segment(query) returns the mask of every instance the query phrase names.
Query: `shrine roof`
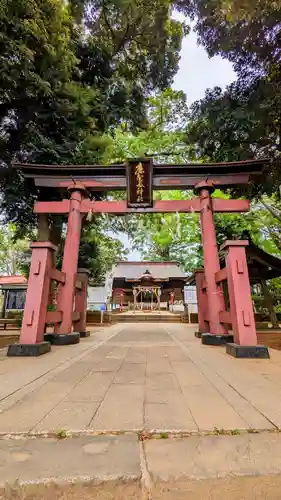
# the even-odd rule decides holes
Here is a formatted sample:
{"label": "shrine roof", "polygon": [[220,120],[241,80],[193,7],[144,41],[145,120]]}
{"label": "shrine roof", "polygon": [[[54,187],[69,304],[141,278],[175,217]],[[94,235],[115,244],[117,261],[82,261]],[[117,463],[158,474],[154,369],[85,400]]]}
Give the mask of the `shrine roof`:
{"label": "shrine roof", "polygon": [[112,274],[113,279],[118,279],[122,278],[126,280],[136,280],[140,279],[143,274],[147,271],[151,274],[153,278],[157,280],[178,279],[185,280],[186,276],[178,263],[174,261],[169,262],[147,261],[121,261],[116,264],[113,269]]}
{"label": "shrine roof", "polygon": [[250,278],[251,282],[257,282],[262,279],[270,279],[275,278],[281,276],[281,259],[278,258],[266,252],[252,243],[251,241],[249,245],[246,249],[247,260]]}
{"label": "shrine roof", "polygon": [[11,275],[7,276],[0,276],[0,287],[3,288],[7,289],[10,287],[18,287],[23,286],[21,287],[26,288],[27,283],[27,279],[25,276],[19,275]]}
{"label": "shrine roof", "polygon": [[[258,283],[261,279],[267,280],[275,278],[281,276],[281,259],[278,258],[266,252],[260,248],[256,246],[252,241],[246,248],[246,255],[247,261],[250,280],[251,283]],[[186,280],[189,285],[195,285],[195,273]],[[220,260],[222,265],[224,266],[224,255],[223,251],[220,255]]]}

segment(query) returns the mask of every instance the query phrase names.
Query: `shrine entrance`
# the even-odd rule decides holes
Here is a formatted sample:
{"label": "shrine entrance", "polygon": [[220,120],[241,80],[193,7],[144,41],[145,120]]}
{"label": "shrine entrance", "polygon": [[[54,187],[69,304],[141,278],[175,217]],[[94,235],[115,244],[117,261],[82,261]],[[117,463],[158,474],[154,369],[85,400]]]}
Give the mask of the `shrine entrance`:
{"label": "shrine entrance", "polygon": [[[129,160],[126,164],[108,165],[52,165],[18,164],[13,167],[20,170],[23,176],[32,180],[36,187],[56,191],[61,200],[57,201],[36,201],[33,211],[39,216],[39,227],[45,226],[45,240],[40,234],[37,242],[32,244],[32,255],[27,293],[19,344],[9,345],[8,356],[35,356],[49,352],[51,343],[66,344],[79,342],[81,336],[87,336],[86,323],[87,285],[88,277],[87,270],[77,268],[82,221],[85,216],[103,213],[122,215],[133,213],[198,212],[200,216],[204,262],[204,268],[196,272],[196,282],[199,310],[199,329],[197,333],[204,344],[226,344],[226,353],[236,357],[268,357],[268,350],[263,346],[258,346],[245,250],[248,241],[226,241],[221,249],[225,257],[225,267],[221,266],[220,262],[213,216],[215,212],[247,212],[250,208],[249,201],[242,199],[233,200],[212,197],[214,190],[246,185],[257,180],[261,176],[266,160],[252,160],[239,162],[208,164],[154,164],[151,158]],[[48,239],[48,214],[67,216],[67,230],[61,271],[54,266],[57,248]],[[153,191],[162,189],[194,190],[197,196],[190,200],[153,200]],[[89,195],[90,191],[101,193],[114,190],[127,192],[127,201],[94,201]],[[55,310],[50,307],[52,284],[57,283],[57,297]],[[227,286],[230,308],[226,306],[223,290]],[[47,324],[54,324],[54,333],[45,335]]]}
{"label": "shrine entrance", "polygon": [[160,307],[161,287],[157,286],[135,286],[133,289],[133,293],[134,301],[133,308],[134,314],[136,310],[140,311],[152,311],[158,310],[160,313]]}

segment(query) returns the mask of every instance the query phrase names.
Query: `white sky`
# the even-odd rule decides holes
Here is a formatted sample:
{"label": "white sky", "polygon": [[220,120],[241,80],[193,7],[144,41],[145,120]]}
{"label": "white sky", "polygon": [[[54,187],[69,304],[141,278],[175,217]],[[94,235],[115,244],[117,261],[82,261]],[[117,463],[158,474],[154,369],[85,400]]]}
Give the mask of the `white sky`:
{"label": "white sky", "polygon": [[[203,98],[207,88],[212,88],[215,86],[219,86],[223,88],[235,80],[235,74],[230,62],[217,56],[210,59],[203,47],[197,45],[197,38],[195,32],[191,31],[189,35],[183,40],[179,70],[174,80],[173,88],[176,90],[182,90],[186,93],[188,106],[195,101]],[[129,255],[129,260],[141,260],[140,253],[131,251]],[[127,237],[122,235],[120,239],[127,248],[131,248]],[[179,19],[182,17],[175,13],[175,17]]]}
{"label": "white sky", "polygon": [[218,56],[209,58],[204,48],[197,45],[197,38],[195,32],[191,30],[191,33],[183,40],[179,70],[174,80],[173,88],[177,90],[183,90],[187,97],[188,106],[203,97],[207,88],[212,88],[215,86],[225,87],[235,80],[235,74],[230,62]]}

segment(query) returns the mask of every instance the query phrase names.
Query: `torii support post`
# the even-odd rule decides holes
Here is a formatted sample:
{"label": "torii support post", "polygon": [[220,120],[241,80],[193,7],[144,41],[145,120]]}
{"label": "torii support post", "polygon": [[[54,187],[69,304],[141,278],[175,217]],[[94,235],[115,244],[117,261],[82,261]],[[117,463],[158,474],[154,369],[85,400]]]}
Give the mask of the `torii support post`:
{"label": "torii support post", "polygon": [[196,185],[196,190],[199,194],[200,202],[200,217],[202,236],[204,263],[204,268],[208,306],[208,316],[209,332],[204,334],[201,341],[205,344],[218,345],[227,341],[231,341],[233,337],[229,335],[225,325],[220,322],[220,312],[225,310],[225,304],[222,285],[217,283],[215,275],[220,269],[219,257],[214,220],[211,194],[214,190],[213,184],[207,181],[203,181]]}
{"label": "torii support post", "polygon": [[32,255],[25,307],[20,335],[19,344],[14,344],[9,346],[7,356],[38,356],[46,353],[50,351],[50,343],[44,341],[45,326],[47,321],[47,309],[49,297],[51,277],[50,276],[53,265],[53,255],[57,248],[49,242],[37,242],[31,244],[32,251]]}
{"label": "torii support post", "polygon": [[79,320],[74,323],[74,327],[75,331],[79,333],[80,337],[86,337],[90,336],[90,332],[86,330],[87,303],[87,298],[88,282],[89,270],[80,268],[77,274],[77,279],[81,284],[81,288],[76,289],[75,298],[75,312],[79,313]]}
{"label": "torii support post", "polygon": [[70,188],[71,194],[68,219],[68,223],[62,266],[62,270],[65,274],[66,280],[64,285],[59,287],[57,303],[57,309],[63,311],[63,315],[61,323],[58,323],[55,328],[55,334],[58,334],[60,338],[60,344],[63,345],[63,336],[65,336],[65,343],[69,345],[70,341],[67,337],[70,333],[73,338],[73,343],[77,342],[77,333],[72,333],[73,310],[78,260],[82,221],[81,206],[85,192],[84,185],[77,183]]}
{"label": "torii support post", "polygon": [[249,277],[245,248],[248,244],[248,241],[227,241],[222,245],[222,249],[226,251],[226,269],[232,326],[234,337],[234,343],[226,344],[226,352],[234,357],[243,358],[269,358],[268,347],[257,345],[257,337]]}
{"label": "torii support post", "polygon": [[198,331],[195,332],[195,337],[200,338],[203,333],[208,333],[208,324],[206,320],[208,316],[208,306],[206,289],[204,287],[205,278],[204,273],[204,269],[198,269],[195,271],[196,291],[198,307]]}

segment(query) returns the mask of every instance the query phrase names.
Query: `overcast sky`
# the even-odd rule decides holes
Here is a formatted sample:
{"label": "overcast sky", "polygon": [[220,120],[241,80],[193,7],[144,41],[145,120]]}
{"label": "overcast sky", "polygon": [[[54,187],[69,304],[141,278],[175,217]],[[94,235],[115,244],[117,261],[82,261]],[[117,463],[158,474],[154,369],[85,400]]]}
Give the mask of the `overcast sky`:
{"label": "overcast sky", "polygon": [[174,89],[178,90],[182,90],[186,93],[188,105],[203,97],[207,88],[212,88],[216,86],[226,87],[227,85],[235,80],[235,74],[230,62],[218,56],[209,58],[203,47],[197,45],[197,38],[193,30],[183,41],[179,70],[174,80]]}
{"label": "overcast sky", "polygon": [[[197,36],[192,30],[189,35],[183,40],[179,70],[174,80],[173,88],[177,90],[182,90],[186,93],[188,105],[197,100],[201,99],[204,95],[207,88],[212,88],[215,86],[225,87],[230,83],[235,80],[235,75],[231,63],[217,56],[210,59],[203,47],[197,45]],[[129,260],[142,260],[138,252],[130,252]],[[122,235],[121,240],[128,249],[130,246],[127,238]],[[175,17],[180,18],[177,14]]]}

